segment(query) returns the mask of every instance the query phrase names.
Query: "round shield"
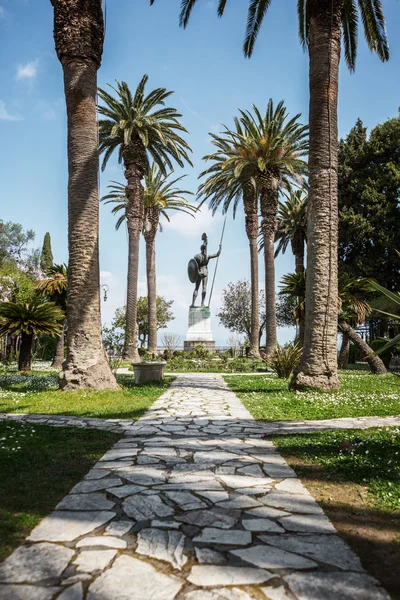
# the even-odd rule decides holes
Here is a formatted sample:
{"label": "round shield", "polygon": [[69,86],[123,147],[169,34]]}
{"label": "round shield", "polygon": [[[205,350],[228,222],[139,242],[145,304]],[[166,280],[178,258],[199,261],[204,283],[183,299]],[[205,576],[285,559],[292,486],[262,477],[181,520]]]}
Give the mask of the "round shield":
{"label": "round shield", "polygon": [[197,261],[195,259],[191,259],[188,264],[188,276],[191,283],[196,283],[197,280],[199,276],[199,270]]}

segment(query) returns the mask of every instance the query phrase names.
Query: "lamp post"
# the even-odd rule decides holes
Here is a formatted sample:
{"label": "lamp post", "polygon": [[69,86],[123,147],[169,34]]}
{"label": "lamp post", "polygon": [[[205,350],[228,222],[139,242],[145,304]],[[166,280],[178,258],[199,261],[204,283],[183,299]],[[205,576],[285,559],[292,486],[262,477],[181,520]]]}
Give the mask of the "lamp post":
{"label": "lamp post", "polygon": [[107,300],[107,294],[109,290],[109,286],[106,284],[102,284],[101,287],[102,290],[104,290],[104,295],[103,299],[105,303]]}

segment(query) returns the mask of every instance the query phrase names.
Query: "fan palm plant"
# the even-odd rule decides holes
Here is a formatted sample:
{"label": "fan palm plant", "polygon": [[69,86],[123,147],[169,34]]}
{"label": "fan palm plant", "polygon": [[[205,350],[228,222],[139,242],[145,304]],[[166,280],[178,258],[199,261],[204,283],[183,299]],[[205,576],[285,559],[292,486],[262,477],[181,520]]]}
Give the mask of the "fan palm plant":
{"label": "fan palm plant", "polygon": [[53,336],[57,335],[63,327],[63,323],[65,319],[65,315],[61,308],[53,302],[44,302],[39,299],[36,299],[31,302],[25,303],[4,302],[0,303],[0,335],[12,335],[21,336],[21,341],[18,365],[19,371],[26,371],[31,369],[32,347],[34,336],[41,334]]}
{"label": "fan palm plant", "polygon": [[144,220],[144,193],[142,181],[150,169],[150,156],[158,166],[162,174],[166,175],[168,169],[172,170],[172,161],[182,167],[185,162],[191,164],[189,157],[190,147],[178,132],[187,132],[180,122],[181,115],[173,108],[165,107],[165,101],[173,93],[163,88],[158,88],[145,95],[145,87],[149,76],[144,75],[133,95],[125,82],[117,82],[116,88],[110,86],[115,93],[116,98],[104,90],[99,88],[99,95],[103,102],[98,111],[104,118],[99,121],[100,133],[100,152],[104,154],[102,165],[104,170],[111,155],[118,149],[118,162],[123,163],[127,182],[125,193],[127,198],[126,214],[129,242],[128,279],[126,313],[126,333],[124,354],[125,358],[135,361],[139,361],[136,330],[137,300],[137,288],[139,257],[139,242]]}
{"label": "fan palm plant", "polygon": [[[156,259],[155,240],[157,231],[161,228],[160,215],[169,221],[169,211],[176,211],[183,212],[193,216],[197,208],[189,203],[185,197],[193,192],[174,187],[176,183],[184,178],[184,175],[168,182],[171,173],[165,176],[154,162],[144,178],[144,214],[143,233],[146,245],[146,264],[148,295],[148,328],[149,332],[148,349],[154,355],[157,351],[157,302],[156,279]],[[108,187],[110,192],[101,199],[107,204],[113,204],[112,213],[119,216],[116,225],[117,231],[127,219],[127,210],[128,202],[123,184],[113,181]]]}
{"label": "fan palm plant", "polygon": [[[64,264],[54,264],[47,272],[48,278],[40,281],[36,285],[36,290],[43,295],[49,298],[49,300],[59,306],[64,313],[66,312],[66,307],[68,284],[68,279],[67,266]],[[61,368],[64,361],[64,323],[58,336],[54,358],[52,364],[53,368]]]}
{"label": "fan palm plant", "polygon": [[[382,0],[297,0],[300,41],[309,54],[309,86],[310,92],[309,123],[310,127],[309,176],[310,191],[309,196],[308,234],[309,250],[307,256],[307,306],[305,343],[302,358],[296,372],[294,384],[299,389],[337,389],[340,385],[337,375],[337,311],[336,307],[337,285],[338,194],[337,171],[338,117],[337,119],[339,68],[342,36],[346,63],[352,72],[355,68],[357,49],[357,37],[360,14],[366,40],[369,47],[383,61],[389,60],[389,52],[382,4]],[[271,4],[271,0],[249,0],[246,32],[243,50],[246,57],[251,56],[265,15]],[[197,0],[181,0],[180,26],[186,27]],[[222,17],[228,0],[218,0],[218,15]]]}
{"label": "fan palm plant", "polygon": [[242,200],[245,216],[245,228],[250,250],[251,288],[251,321],[249,341],[249,356],[259,359],[259,331],[260,327],[259,306],[259,284],[257,240],[258,232],[258,192],[255,180],[243,168],[240,173],[235,167],[235,161],[239,159],[242,148],[242,131],[239,121],[235,118],[235,129],[229,130],[226,126],[220,135],[210,134],[212,142],[217,151],[203,158],[207,161],[212,161],[212,165],[198,176],[207,178],[200,186],[198,194],[202,204],[208,200],[210,209],[215,213],[220,207],[225,214],[232,205],[234,219],[239,204]]}
{"label": "fan palm plant", "polygon": [[54,10],[54,37],[57,54],[63,68],[65,93],[68,121],[68,232],[69,268],[67,358],[63,366],[63,374],[60,380],[61,387],[67,389],[91,387],[98,389],[117,389],[118,387],[105,355],[101,339],[100,292],[100,278],[98,244],[99,217],[97,95],[97,71],[101,64],[104,36],[104,24],[101,0],[51,0]]}
{"label": "fan palm plant", "polygon": [[263,242],[265,273],[266,323],[266,351],[267,357],[274,351],[277,341],[276,333],[277,325],[276,321],[274,244],[277,225],[278,199],[279,191],[283,188],[288,188],[292,179],[299,181],[308,169],[304,157],[308,149],[308,127],[300,124],[298,114],[289,120],[287,111],[282,100],[275,108],[270,98],[265,113],[261,114],[257,108],[253,105],[253,114],[249,111],[240,111],[241,138],[242,148],[240,155],[233,159],[235,169],[252,177],[257,183],[259,193],[261,216],[261,230]]}
{"label": "fan palm plant", "polygon": [[[344,336],[344,344],[347,344],[347,340],[353,342],[359,349],[369,364],[371,371],[375,374],[382,374],[386,373],[386,369],[381,359],[375,355],[370,347],[354,329],[354,325],[363,323],[372,310],[371,306],[365,299],[365,295],[371,292],[372,287],[370,281],[364,278],[355,278],[343,273],[339,273],[338,280],[338,296],[337,300],[338,308],[338,319],[337,326]],[[280,294],[285,294],[299,298],[304,298],[306,286],[306,278],[304,273],[296,273],[285,275],[282,279],[282,284]],[[295,320],[299,322],[304,322],[305,316],[305,304],[304,300],[295,307],[294,314]]]}

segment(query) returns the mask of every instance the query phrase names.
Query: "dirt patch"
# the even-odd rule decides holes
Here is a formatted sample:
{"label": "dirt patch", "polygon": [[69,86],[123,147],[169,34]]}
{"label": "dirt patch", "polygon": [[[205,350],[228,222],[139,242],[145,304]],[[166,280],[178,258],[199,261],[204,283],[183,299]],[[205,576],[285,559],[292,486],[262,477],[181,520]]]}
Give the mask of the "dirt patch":
{"label": "dirt patch", "polygon": [[373,576],[378,579],[390,594],[393,600],[400,600],[400,511],[379,510],[370,503],[368,498],[367,489],[362,486],[334,477],[318,465],[311,465],[302,461],[298,458],[285,453],[283,448],[279,449],[289,464],[293,467],[305,486],[319,503],[334,524],[340,535],[353,549],[359,556],[365,569]]}

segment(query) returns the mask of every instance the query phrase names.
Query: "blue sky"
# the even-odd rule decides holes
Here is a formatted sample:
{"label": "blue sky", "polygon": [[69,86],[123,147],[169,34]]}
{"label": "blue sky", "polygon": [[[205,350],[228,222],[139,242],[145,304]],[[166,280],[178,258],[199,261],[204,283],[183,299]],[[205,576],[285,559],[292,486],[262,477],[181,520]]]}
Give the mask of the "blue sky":
{"label": "blue sky", "polygon": [[[185,187],[197,191],[197,176],[203,167],[202,156],[211,150],[208,132],[217,132],[221,122],[230,125],[239,108],[249,108],[253,102],[262,110],[270,97],[276,102],[284,99],[290,114],[301,112],[306,123],[308,108],[308,59],[298,43],[295,0],[275,0],[266,19],[251,60],[244,59],[241,51],[246,17],[247,1],[230,0],[223,20],[216,17],[216,0],[199,0],[188,28],[184,31],[178,28],[179,0],[158,0],[152,8],[147,0],[107,0],[107,28],[103,62],[99,75],[100,87],[122,78],[134,89],[144,73],[149,75],[148,89],[163,87],[176,91],[170,101],[183,115],[193,153],[194,167],[186,169],[187,177]],[[67,261],[67,203],[66,124],[61,67],[55,54],[52,33],[52,8],[49,0],[0,0],[0,137],[1,219],[15,221],[35,230],[37,245],[41,245],[45,231],[51,232],[54,257],[57,262]],[[356,73],[351,75],[342,61],[340,77],[339,130],[341,136],[345,136],[359,116],[369,128],[397,113],[400,102],[399,55],[400,3],[396,0],[384,0],[392,60],[384,65],[369,52],[361,35]],[[157,240],[158,291],[174,302],[175,319],[168,330],[185,338],[192,287],[186,276],[187,261],[199,250],[201,232],[208,232],[210,251],[217,250],[223,219],[219,214],[213,218],[205,208],[196,221],[188,217],[175,216]],[[109,207],[101,206],[100,239],[102,281],[110,286],[108,302],[102,304],[103,320],[109,322],[116,307],[125,303],[127,240],[125,230],[116,231]],[[229,215],[212,305],[213,313],[218,310],[222,289],[230,282],[249,277],[249,257],[242,216],[240,212],[234,222]],[[100,180],[103,194],[109,179],[124,180],[122,171],[113,158]],[[293,257],[289,251],[276,261],[277,283],[282,275],[294,269]],[[230,334],[220,326],[214,316],[213,329],[217,345],[225,345]],[[146,294],[144,254],[142,247],[139,294]],[[281,342],[291,338],[293,332],[281,329],[278,336]]]}

